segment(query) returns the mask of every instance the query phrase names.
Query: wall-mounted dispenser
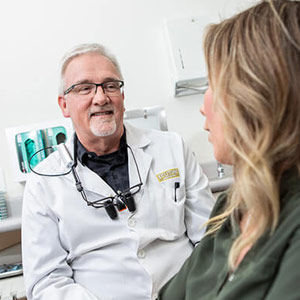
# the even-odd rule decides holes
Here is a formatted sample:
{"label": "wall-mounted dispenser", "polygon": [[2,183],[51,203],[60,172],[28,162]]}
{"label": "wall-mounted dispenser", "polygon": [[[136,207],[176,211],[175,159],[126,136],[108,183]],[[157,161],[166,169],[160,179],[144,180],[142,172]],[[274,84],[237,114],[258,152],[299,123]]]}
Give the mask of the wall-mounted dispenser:
{"label": "wall-mounted dispenser", "polygon": [[180,19],[166,20],[165,23],[165,29],[166,37],[170,59],[170,64],[172,81],[174,88],[174,96],[176,97],[189,95],[199,93],[204,93],[208,85],[207,74],[203,51],[202,40],[205,27],[212,23],[216,23],[216,19],[212,16],[199,16],[197,17],[193,17]]}

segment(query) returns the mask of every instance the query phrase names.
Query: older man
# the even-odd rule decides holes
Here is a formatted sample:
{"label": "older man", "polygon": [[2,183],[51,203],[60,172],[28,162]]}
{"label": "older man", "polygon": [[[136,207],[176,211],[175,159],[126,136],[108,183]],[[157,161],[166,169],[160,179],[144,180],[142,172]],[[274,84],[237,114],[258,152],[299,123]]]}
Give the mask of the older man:
{"label": "older man", "polygon": [[136,128],[123,123],[124,104],[123,79],[117,60],[102,46],[97,44],[84,44],[74,48],[63,58],[61,74],[61,86],[58,102],[64,116],[71,118],[75,131],[74,137],[67,142],[66,149],[56,152],[39,164],[36,170],[44,174],[59,174],[64,172],[66,161],[65,155],[74,162],[71,174],[63,176],[48,177],[32,174],[26,185],[23,208],[23,258],[25,281],[28,299],[44,300],[49,299],[64,299],[81,300],[91,299],[146,300],[155,298],[160,287],[177,272],[203,234],[201,227],[208,218],[214,201],[208,186],[208,181],[192,154],[177,134]]}

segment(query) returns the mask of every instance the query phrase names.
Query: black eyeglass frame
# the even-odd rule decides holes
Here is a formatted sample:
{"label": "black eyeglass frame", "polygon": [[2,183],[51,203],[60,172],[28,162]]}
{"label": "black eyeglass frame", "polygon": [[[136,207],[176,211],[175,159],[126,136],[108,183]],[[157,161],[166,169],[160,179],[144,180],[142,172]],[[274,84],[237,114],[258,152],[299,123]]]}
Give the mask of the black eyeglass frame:
{"label": "black eyeglass frame", "polygon": [[65,90],[63,94],[66,95],[70,93],[76,86],[84,84],[90,84],[95,85],[96,89],[95,90],[95,95],[97,92],[97,90],[99,86],[101,87],[104,94],[106,94],[104,89],[103,86],[104,85],[111,82],[118,82],[120,84],[119,89],[123,89],[122,88],[124,85],[124,81],[120,80],[110,80],[102,83],[94,83],[88,82],[84,83],[84,82],[76,84],[71,85],[70,87]]}

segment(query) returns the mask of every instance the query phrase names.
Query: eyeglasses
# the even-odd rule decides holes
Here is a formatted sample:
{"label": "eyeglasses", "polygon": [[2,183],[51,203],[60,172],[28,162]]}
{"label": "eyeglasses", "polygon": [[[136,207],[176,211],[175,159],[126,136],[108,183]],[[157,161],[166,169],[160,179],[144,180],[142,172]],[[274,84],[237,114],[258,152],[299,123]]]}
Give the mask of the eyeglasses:
{"label": "eyeglasses", "polygon": [[111,81],[107,81],[99,84],[95,83],[83,83],[75,84],[71,86],[66,90],[64,91],[64,95],[66,95],[71,92],[72,92],[77,95],[84,96],[92,94],[96,94],[99,86],[102,88],[104,94],[109,95],[115,96],[116,95],[120,95],[122,92],[122,87],[124,86],[124,82],[119,80],[113,80]]}
{"label": "eyeglasses", "polygon": [[128,188],[123,191],[117,191],[115,195],[113,195],[93,201],[89,201],[83,187],[82,188],[81,182],[77,173],[75,170],[75,164],[72,168],[72,172],[74,177],[77,190],[80,192],[82,197],[89,207],[90,206],[97,208],[104,208],[111,219],[115,219],[117,216],[117,211],[115,210],[121,211],[127,208],[130,212],[134,212],[136,208],[133,196],[140,191],[143,184],[141,178],[138,166],[135,157],[131,148],[129,145],[127,145],[132,155],[136,168],[139,180],[139,183]]}

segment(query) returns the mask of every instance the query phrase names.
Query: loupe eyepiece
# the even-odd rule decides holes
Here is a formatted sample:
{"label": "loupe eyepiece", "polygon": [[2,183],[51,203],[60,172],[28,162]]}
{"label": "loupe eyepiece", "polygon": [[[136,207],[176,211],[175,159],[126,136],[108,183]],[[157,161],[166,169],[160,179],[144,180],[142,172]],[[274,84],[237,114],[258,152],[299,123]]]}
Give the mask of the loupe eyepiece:
{"label": "loupe eyepiece", "polygon": [[116,206],[118,210],[118,211],[122,211],[126,209],[125,200],[124,198],[123,200],[123,196],[121,199],[116,199],[116,202],[114,203]]}
{"label": "loupe eyepiece", "polygon": [[117,212],[115,207],[111,201],[107,201],[109,202],[104,203],[104,207],[107,213],[111,219],[116,219],[117,217]]}
{"label": "loupe eyepiece", "polygon": [[131,193],[130,192],[126,194],[124,198],[125,203],[128,208],[128,209],[130,212],[134,212],[136,209],[136,207],[134,199]]}

